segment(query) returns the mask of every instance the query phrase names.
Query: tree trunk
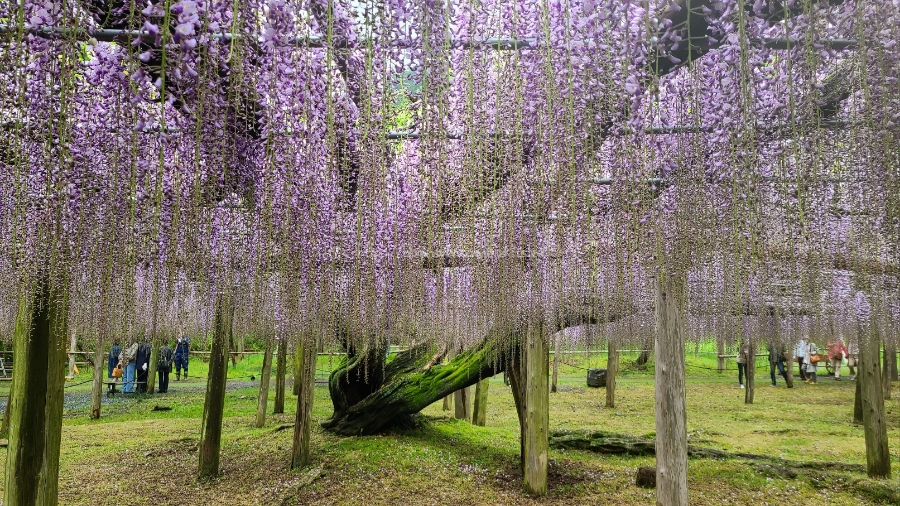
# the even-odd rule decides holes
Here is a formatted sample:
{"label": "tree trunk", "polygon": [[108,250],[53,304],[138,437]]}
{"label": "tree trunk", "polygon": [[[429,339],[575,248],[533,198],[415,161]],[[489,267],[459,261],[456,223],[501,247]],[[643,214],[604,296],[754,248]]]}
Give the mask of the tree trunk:
{"label": "tree trunk", "polygon": [[890,455],[889,451],[880,365],[880,343],[876,336],[871,333],[867,335],[861,333],[859,341],[860,351],[860,375],[857,380],[861,385],[861,393],[868,476],[886,478],[890,477]]}
{"label": "tree trunk", "polygon": [[287,362],[287,348],[286,339],[283,337],[279,340],[277,354],[275,392],[275,397],[273,414],[280,414],[284,413],[285,388],[285,381]]}
{"label": "tree trunk", "polygon": [[292,388],[294,396],[299,396],[302,389],[303,361],[304,361],[303,356],[304,351],[302,346],[298,345],[294,351],[292,362],[293,368],[293,384]]}
{"label": "tree trunk", "polygon": [[552,373],[551,386],[550,393],[557,393],[557,386],[559,363],[559,356],[558,337],[554,337],[554,341],[553,366]]}
{"label": "tree trunk", "polygon": [[885,342],[886,354],[890,355],[889,367],[887,373],[891,381],[898,381],[897,341],[888,337]]}
{"label": "tree trunk", "polygon": [[262,428],[265,424],[265,420],[267,407],[269,386],[271,377],[272,355],[274,343],[272,336],[268,336],[266,340],[263,363],[260,378],[260,387],[257,412],[255,422],[255,427]]}
{"label": "tree trunk", "polygon": [[725,354],[725,344],[723,338],[717,338],[717,369],[719,373],[725,373],[725,359],[723,355]]}
{"label": "tree trunk", "polygon": [[206,396],[203,414],[200,439],[198,477],[202,480],[214,478],[219,475],[219,467],[222,425],[224,414],[225,390],[226,390],[230,335],[232,330],[233,307],[230,296],[220,293],[216,299],[215,325],[209,364]]}
{"label": "tree trunk", "polygon": [[443,398],[443,403],[442,410],[445,411],[450,411],[452,408],[452,399],[453,399],[452,395],[448,395]]}
{"label": "tree trunk", "polygon": [[611,408],[615,408],[615,394],[617,370],[618,370],[619,356],[616,344],[611,339],[608,345],[607,373],[606,382],[606,407]]}
{"label": "tree trunk", "polygon": [[[756,344],[755,339],[751,338],[747,340],[749,341],[745,385],[745,404],[753,404],[754,400],[755,386],[756,354]],[[740,349],[738,351],[740,354]]]}
{"label": "tree trunk", "polygon": [[891,376],[890,372],[893,366],[888,341],[886,339],[884,343],[883,365],[881,372],[883,395],[883,400],[891,400]]}
{"label": "tree trunk", "polygon": [[[864,419],[863,414],[862,396],[861,391],[862,378],[857,374],[855,389],[855,391],[853,421],[856,424],[863,424]],[[858,370],[858,363],[857,368]]]}
{"label": "tree trunk", "polygon": [[489,382],[489,378],[485,378],[477,383],[475,389],[472,423],[477,426],[486,426],[486,416],[488,400]]}
{"label": "tree trunk", "polygon": [[151,339],[151,349],[150,362],[148,366],[147,385],[147,394],[154,394],[157,381],[157,368],[160,340],[155,332]]}
{"label": "tree trunk", "polygon": [[523,443],[524,451],[524,485],[526,492],[541,496],[546,495],[548,490],[548,448],[549,426],[549,395],[548,380],[549,348],[541,322],[533,322],[526,336],[527,341],[522,345],[524,370],[522,376],[524,383]]}
{"label": "tree trunk", "polygon": [[90,419],[100,419],[101,409],[103,389],[103,380],[106,370],[106,365],[103,360],[104,355],[103,350],[103,344],[101,340],[96,343],[96,349],[94,353],[94,364],[93,377],[91,395],[91,408]]}
{"label": "tree trunk", "polygon": [[297,405],[293,439],[292,459],[291,468],[296,469],[302,468],[308,464],[310,456],[311,415],[315,394],[315,378],[316,362],[315,339],[300,339],[296,345],[295,356],[299,357],[300,372],[295,381],[295,390],[298,386]]}
{"label": "tree trunk", "polygon": [[471,398],[469,389],[467,388],[462,388],[454,392],[454,418],[467,421],[470,419],[471,405]]}
{"label": "tree trunk", "polygon": [[5,478],[4,504],[12,506],[55,506],[58,501],[58,480],[66,354],[66,301],[51,285],[45,275],[39,279],[33,296],[20,299],[13,339],[15,372],[10,389],[9,414],[9,434]]}
{"label": "tree trunk", "polygon": [[10,412],[10,404],[11,398],[8,394],[6,405],[4,409],[4,415],[3,413],[2,423],[0,423],[0,438],[7,439],[9,434]]}
{"label": "tree trunk", "polygon": [[680,296],[673,281],[659,273],[656,279],[656,321],[655,366],[656,416],[657,504],[667,506],[688,506],[687,479],[687,450],[684,342],[684,334],[680,303]]}

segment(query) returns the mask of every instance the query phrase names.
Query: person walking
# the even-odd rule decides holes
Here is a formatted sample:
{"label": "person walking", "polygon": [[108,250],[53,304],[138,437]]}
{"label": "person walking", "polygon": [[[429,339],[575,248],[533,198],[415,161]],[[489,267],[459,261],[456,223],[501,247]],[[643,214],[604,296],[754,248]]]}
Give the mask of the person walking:
{"label": "person walking", "polygon": [[857,338],[855,336],[850,339],[848,348],[848,352],[847,361],[850,374],[849,380],[856,380],[856,367],[858,363],[859,346]]}
{"label": "person walking", "polygon": [[119,341],[115,340],[108,355],[108,379],[112,381],[108,389],[108,393],[116,393],[115,383],[118,378],[114,374],[115,370],[120,362],[121,347],[119,345]]}
{"label": "person walking", "polygon": [[807,378],[806,383],[811,384],[817,384],[816,369],[817,371],[817,363],[819,359],[818,353],[819,353],[818,347],[810,340],[807,345],[807,350],[806,354],[807,360],[806,370],[807,374]]}
{"label": "person walking", "polygon": [[174,359],[176,370],[176,381],[180,381],[182,373],[181,374],[182,368],[184,371],[184,379],[186,380],[188,376],[189,350],[190,342],[189,336],[185,336],[177,338]]}
{"label": "person walking", "polygon": [[136,342],[125,348],[120,355],[120,360],[124,371],[122,393],[134,393],[135,385],[135,378],[136,366],[135,359],[137,354],[138,346]]}
{"label": "person walking", "polygon": [[142,343],[138,347],[136,358],[137,382],[137,391],[140,393],[146,393],[148,390],[148,382],[149,364],[152,354],[152,348],[149,342],[149,337],[145,336]]}
{"label": "person walking", "polygon": [[795,348],[794,353],[796,360],[799,365],[800,377],[803,382],[807,379],[805,368],[806,357],[807,349],[807,338],[801,338],[798,342]]}
{"label": "person walking", "polygon": [[773,387],[777,386],[776,381],[776,367],[787,385],[787,375],[785,365],[785,354],[786,352],[783,345],[780,346],[771,341],[768,346],[770,368],[771,386]]}
{"label": "person walking", "polygon": [[834,378],[837,382],[841,380],[840,371],[844,357],[849,356],[849,352],[844,342],[839,336],[828,341],[827,345],[828,349],[828,358],[834,370]]}
{"label": "person walking", "polygon": [[159,384],[158,393],[167,393],[169,380],[169,376],[174,359],[174,350],[168,346],[168,341],[164,341],[159,350],[157,367],[157,371],[159,376]]}
{"label": "person walking", "polygon": [[749,379],[748,370],[747,370],[749,359],[749,345],[746,341],[742,340],[739,345],[736,362],[738,366],[739,386],[741,389],[745,389],[744,380],[745,375]]}

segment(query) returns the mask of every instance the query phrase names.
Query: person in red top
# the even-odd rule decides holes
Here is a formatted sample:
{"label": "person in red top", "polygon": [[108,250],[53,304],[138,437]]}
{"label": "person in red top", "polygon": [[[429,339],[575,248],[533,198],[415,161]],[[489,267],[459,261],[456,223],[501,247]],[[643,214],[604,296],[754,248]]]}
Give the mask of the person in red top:
{"label": "person in red top", "polygon": [[834,370],[834,379],[840,381],[840,371],[843,358],[849,356],[849,352],[841,337],[830,339],[827,344],[828,350],[828,357]]}

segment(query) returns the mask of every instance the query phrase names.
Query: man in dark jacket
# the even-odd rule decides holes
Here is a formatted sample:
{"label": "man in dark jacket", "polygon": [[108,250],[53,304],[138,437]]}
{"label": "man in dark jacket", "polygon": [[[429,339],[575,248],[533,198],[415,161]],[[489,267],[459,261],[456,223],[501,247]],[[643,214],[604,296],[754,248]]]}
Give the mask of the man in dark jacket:
{"label": "man in dark jacket", "polygon": [[152,353],[152,348],[149,342],[149,337],[145,336],[143,341],[138,347],[136,358],[137,382],[137,391],[140,393],[146,393],[148,389],[147,379],[148,380],[149,365]]}
{"label": "man in dark jacket", "polygon": [[158,359],[157,370],[159,377],[159,393],[167,393],[168,387],[169,376],[174,360],[174,350],[168,345],[169,341],[164,341],[159,350]]}
{"label": "man in dark jacket", "polygon": [[189,350],[190,340],[188,336],[178,337],[176,342],[175,355],[174,361],[176,369],[176,381],[181,380],[181,370],[184,369],[184,379],[187,379],[188,375]]}
{"label": "man in dark jacket", "polygon": [[774,341],[769,343],[768,349],[769,353],[770,369],[771,384],[774,388],[776,385],[776,369],[783,378],[787,384],[788,379],[787,378],[785,358],[786,350],[784,344],[778,345]]}

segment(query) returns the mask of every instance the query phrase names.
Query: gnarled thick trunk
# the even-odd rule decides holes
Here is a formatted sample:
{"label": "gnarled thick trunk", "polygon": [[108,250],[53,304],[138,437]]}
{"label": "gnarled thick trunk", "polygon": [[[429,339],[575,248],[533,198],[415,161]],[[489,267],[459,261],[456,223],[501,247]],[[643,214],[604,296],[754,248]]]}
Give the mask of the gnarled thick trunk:
{"label": "gnarled thick trunk", "polygon": [[43,277],[38,283],[32,296],[20,301],[14,334],[14,361],[17,370],[13,376],[8,407],[9,417],[9,435],[5,479],[4,504],[20,506],[55,506],[58,500],[58,479],[66,356],[66,300],[55,291],[47,277]]}

